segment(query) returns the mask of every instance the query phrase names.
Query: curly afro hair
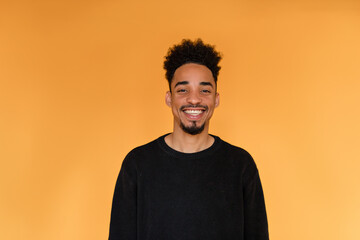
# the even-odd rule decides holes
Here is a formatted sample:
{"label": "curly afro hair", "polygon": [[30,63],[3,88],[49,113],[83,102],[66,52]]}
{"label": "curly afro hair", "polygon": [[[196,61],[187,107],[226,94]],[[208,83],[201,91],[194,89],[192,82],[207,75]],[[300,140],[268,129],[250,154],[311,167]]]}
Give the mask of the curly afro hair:
{"label": "curly afro hair", "polygon": [[219,72],[221,68],[218,64],[222,57],[220,53],[216,51],[214,46],[208,44],[204,44],[201,39],[197,39],[194,41],[187,39],[183,39],[181,44],[175,45],[171,48],[170,47],[166,56],[165,55],[164,68],[166,71],[166,79],[168,80],[170,91],[171,82],[175,72],[177,68],[187,63],[195,63],[203,65],[207,67],[211,71],[214,78],[216,84]]}

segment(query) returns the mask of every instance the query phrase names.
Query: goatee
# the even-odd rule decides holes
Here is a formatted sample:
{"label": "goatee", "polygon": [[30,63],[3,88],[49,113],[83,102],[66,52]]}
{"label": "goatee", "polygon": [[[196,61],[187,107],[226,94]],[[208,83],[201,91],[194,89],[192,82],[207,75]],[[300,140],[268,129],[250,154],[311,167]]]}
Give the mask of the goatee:
{"label": "goatee", "polygon": [[181,121],[180,125],[183,131],[189,134],[194,135],[200,134],[204,129],[205,125],[205,123],[198,127],[196,126],[196,122],[192,122],[192,125],[190,126],[185,126]]}

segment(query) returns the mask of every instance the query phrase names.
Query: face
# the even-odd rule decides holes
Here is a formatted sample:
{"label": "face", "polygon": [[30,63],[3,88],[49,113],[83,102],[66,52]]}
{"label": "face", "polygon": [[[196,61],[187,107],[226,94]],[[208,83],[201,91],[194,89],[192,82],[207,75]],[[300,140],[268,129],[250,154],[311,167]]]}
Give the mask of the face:
{"label": "face", "polygon": [[172,108],[174,119],[174,131],[180,131],[180,130],[193,135],[201,133],[204,129],[207,133],[209,126],[209,121],[215,108],[219,103],[219,95],[216,91],[216,85],[211,71],[206,66],[193,63],[189,63],[181,66],[175,72],[171,84],[171,92],[166,92],[166,104]]}

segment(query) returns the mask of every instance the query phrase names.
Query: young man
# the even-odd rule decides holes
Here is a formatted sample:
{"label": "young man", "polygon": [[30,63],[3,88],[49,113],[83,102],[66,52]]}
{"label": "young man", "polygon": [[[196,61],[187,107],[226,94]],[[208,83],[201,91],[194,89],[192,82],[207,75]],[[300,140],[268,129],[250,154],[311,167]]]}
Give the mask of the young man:
{"label": "young man", "polygon": [[195,41],[185,40],[169,49],[164,65],[170,89],[166,94],[166,103],[172,110],[174,118],[173,132],[165,135],[145,145],[135,148],[124,159],[115,189],[112,208],[109,239],[116,240],[268,240],[268,227],[263,193],[257,168],[251,156],[243,149],[233,146],[217,137],[208,133],[210,119],[215,109],[219,104],[219,95],[217,91],[217,79],[220,68],[218,64],[221,58],[220,54],[212,46],[205,44],[199,39]]}

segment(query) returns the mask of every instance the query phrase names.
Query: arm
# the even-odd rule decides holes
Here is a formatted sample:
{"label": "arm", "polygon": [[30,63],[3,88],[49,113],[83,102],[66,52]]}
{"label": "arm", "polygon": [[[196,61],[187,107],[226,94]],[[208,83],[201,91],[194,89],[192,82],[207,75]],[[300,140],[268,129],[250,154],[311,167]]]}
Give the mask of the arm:
{"label": "arm", "polygon": [[136,226],[137,221],[136,218],[137,206],[136,202],[137,198],[136,175],[136,170],[134,166],[134,162],[131,158],[129,153],[128,156],[124,159],[116,184],[113,199],[111,214],[110,229],[109,236],[109,240],[135,240],[137,227]]}
{"label": "arm", "polygon": [[244,232],[245,240],[267,240],[269,239],[267,218],[265,205],[263,192],[259,175],[258,171],[254,162],[248,166],[248,167],[244,175],[244,184],[243,188],[244,194]]}

